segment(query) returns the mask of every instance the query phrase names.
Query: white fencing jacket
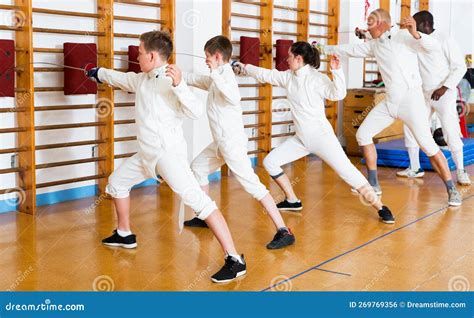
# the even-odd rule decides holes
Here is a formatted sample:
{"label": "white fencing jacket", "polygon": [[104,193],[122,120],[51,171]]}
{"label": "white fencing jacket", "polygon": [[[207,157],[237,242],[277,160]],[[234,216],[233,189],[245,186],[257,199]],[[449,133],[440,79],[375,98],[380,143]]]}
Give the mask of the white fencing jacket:
{"label": "white fencing jacket", "polygon": [[423,83],[423,91],[430,91],[445,86],[450,89],[455,89],[463,77],[467,70],[464,60],[464,58],[456,42],[450,37],[435,29],[429,36],[437,40],[440,44],[442,49],[441,51],[435,50],[424,53],[418,53],[420,71]]}
{"label": "white fencing jacket", "polygon": [[375,57],[386,88],[387,98],[388,103],[398,105],[404,96],[407,89],[423,85],[419,70],[417,53],[427,53],[431,51],[441,51],[441,47],[438,41],[428,35],[422,34],[420,39],[416,39],[405,29],[396,32],[387,31],[379,38],[358,44],[353,44],[333,46],[325,46],[325,52],[328,54],[337,54],[342,56],[357,57]]}
{"label": "white fencing jacket", "polygon": [[166,64],[149,72],[136,74],[132,72],[125,73],[103,68],[99,69],[98,76],[101,81],[120,88],[125,91],[136,93],[135,100],[135,118],[138,132],[137,137],[139,147],[138,154],[149,177],[156,178],[156,164],[164,152],[172,150],[186,156],[186,145],[182,128],[182,118],[186,116],[194,119],[200,116],[204,110],[204,106],[190,90],[183,80],[178,86],[173,87],[171,78],[165,76]]}
{"label": "white fencing jacket", "polygon": [[294,72],[289,70],[285,71],[271,70],[266,69],[247,64],[244,69],[248,75],[262,82],[285,88],[287,91],[287,98],[294,121],[295,127],[295,132],[305,145],[308,145],[309,139],[314,138],[314,134],[323,131],[334,131],[326,117],[324,101],[326,99],[334,101],[343,99],[346,95],[346,88],[344,75],[342,69],[332,70],[333,78],[332,82],[327,75],[321,73],[308,64]]}
{"label": "white fencing jacket", "polygon": [[228,146],[238,145],[247,147],[247,142],[248,138],[245,132],[242,116],[242,108],[240,104],[241,98],[237,81],[231,66],[227,63],[214,70],[211,71],[210,75],[203,75],[188,73],[183,74],[183,78],[189,86],[193,86],[208,91],[207,104],[207,113],[209,120],[210,128],[214,139],[222,149],[220,149],[225,151]]}

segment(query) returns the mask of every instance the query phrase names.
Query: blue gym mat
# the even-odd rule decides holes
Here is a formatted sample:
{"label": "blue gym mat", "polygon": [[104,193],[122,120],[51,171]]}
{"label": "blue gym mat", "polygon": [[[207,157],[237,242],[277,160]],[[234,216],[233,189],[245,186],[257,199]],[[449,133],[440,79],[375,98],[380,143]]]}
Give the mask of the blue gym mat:
{"label": "blue gym mat", "polygon": [[[383,166],[401,168],[405,168],[409,166],[409,160],[408,153],[404,144],[403,138],[391,141],[376,144],[378,158],[377,162],[378,166]],[[464,162],[465,166],[469,165],[474,163],[474,138],[463,138],[464,146]],[[433,170],[428,158],[424,152],[420,151],[420,165],[425,170]],[[447,159],[450,170],[455,170],[456,167],[450,152],[447,148],[442,150]],[[364,164],[365,160],[361,160]]]}

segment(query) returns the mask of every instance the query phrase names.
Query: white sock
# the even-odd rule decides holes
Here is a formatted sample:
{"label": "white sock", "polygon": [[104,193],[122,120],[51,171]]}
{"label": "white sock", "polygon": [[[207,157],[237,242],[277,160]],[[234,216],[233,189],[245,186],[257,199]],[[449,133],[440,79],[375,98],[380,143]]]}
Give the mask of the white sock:
{"label": "white sock", "polygon": [[453,150],[451,153],[452,157],[458,170],[464,170],[463,153],[463,149],[461,149],[459,150],[454,152]]}
{"label": "white sock", "polygon": [[410,168],[415,171],[417,171],[420,169],[419,152],[419,148],[417,147],[409,147],[407,148],[408,152],[410,161]]}
{"label": "white sock", "polygon": [[236,259],[242,264],[244,264],[244,263],[240,255],[236,254],[234,254],[228,253],[228,255]]}
{"label": "white sock", "polygon": [[123,231],[119,229],[117,229],[117,234],[122,237],[125,237],[130,235],[133,233],[130,231]]}
{"label": "white sock", "polygon": [[293,200],[287,199],[286,198],[287,202],[292,203],[296,203],[301,201],[299,199]]}

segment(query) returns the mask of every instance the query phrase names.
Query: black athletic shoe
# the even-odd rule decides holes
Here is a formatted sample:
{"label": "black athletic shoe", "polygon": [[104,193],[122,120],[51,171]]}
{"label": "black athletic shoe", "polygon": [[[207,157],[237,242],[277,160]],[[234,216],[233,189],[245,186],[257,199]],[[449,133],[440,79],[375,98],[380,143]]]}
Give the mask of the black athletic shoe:
{"label": "black athletic shoe", "polygon": [[225,263],[223,267],[216,273],[211,277],[211,280],[216,283],[224,283],[229,282],[237,278],[246,274],[246,264],[244,259],[244,255],[240,255],[244,263],[240,263],[237,259],[229,255],[225,259]]}
{"label": "black athletic shoe", "polygon": [[296,203],[292,203],[288,202],[285,198],[285,200],[277,204],[277,208],[280,210],[293,211],[299,211],[303,209],[303,207],[301,201],[295,202]]}
{"label": "black athletic shoe", "polygon": [[113,235],[102,240],[102,244],[109,246],[114,246],[121,247],[129,249],[136,248],[137,246],[136,239],[136,235],[134,234],[129,235],[125,237],[120,236],[117,232],[117,230],[113,230]]}
{"label": "black athletic shoe", "polygon": [[184,226],[191,227],[208,228],[208,226],[205,221],[200,219],[196,217],[194,219],[188,220],[184,222]]}
{"label": "black athletic shoe", "polygon": [[391,224],[395,223],[395,220],[389,208],[385,206],[382,207],[382,208],[378,213],[382,222],[389,224]]}
{"label": "black athletic shoe", "polygon": [[295,240],[295,236],[291,233],[291,230],[283,229],[283,228],[278,230],[273,239],[270,243],[267,244],[267,249],[278,249],[294,244]]}

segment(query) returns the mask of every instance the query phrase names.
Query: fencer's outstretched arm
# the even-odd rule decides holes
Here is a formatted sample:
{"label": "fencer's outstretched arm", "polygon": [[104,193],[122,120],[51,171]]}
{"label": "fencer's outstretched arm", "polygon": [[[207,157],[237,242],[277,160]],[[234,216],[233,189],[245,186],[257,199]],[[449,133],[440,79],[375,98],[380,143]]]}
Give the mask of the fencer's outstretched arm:
{"label": "fencer's outstretched arm", "polygon": [[452,38],[448,38],[447,42],[442,44],[445,46],[444,52],[449,62],[449,70],[450,68],[449,74],[443,85],[448,88],[455,89],[464,76],[467,70],[463,55],[462,54],[457,43]]}
{"label": "fencer's outstretched arm", "polygon": [[209,75],[204,75],[191,73],[183,72],[183,78],[187,85],[195,87],[204,90],[209,90],[211,83],[212,85],[212,80]]}
{"label": "fencer's outstretched arm", "polygon": [[210,77],[214,83],[215,86],[220,93],[226,101],[234,105],[239,103],[241,99],[240,93],[238,87],[239,86],[234,85],[227,79],[219,73],[217,69],[211,70]]}
{"label": "fencer's outstretched arm", "polygon": [[119,88],[125,91],[133,93],[136,92],[138,86],[140,82],[143,75],[142,73],[138,74],[133,72],[128,72],[126,73],[108,69],[104,68],[99,68],[97,74],[98,78],[100,81]]}
{"label": "fencer's outstretched arm", "polygon": [[246,64],[244,70],[246,74],[258,80],[259,82],[266,83],[281,87],[286,87],[291,77],[291,73],[288,71],[269,70],[264,68],[258,67],[250,64]]}
{"label": "fencer's outstretched arm", "polygon": [[332,45],[323,46],[324,51],[325,55],[336,54],[340,56],[353,57],[365,58],[366,57],[374,57],[370,41],[362,43],[331,46]]}

